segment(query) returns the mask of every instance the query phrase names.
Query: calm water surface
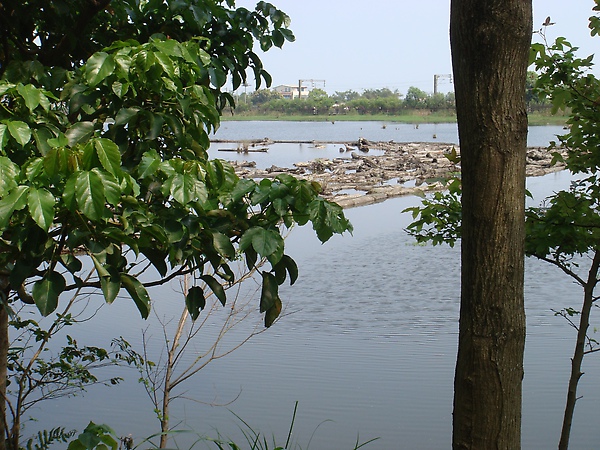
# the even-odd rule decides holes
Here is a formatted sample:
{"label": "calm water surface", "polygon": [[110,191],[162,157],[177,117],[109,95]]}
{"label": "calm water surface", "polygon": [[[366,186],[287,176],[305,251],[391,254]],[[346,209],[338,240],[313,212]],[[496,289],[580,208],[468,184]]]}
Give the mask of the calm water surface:
{"label": "calm water surface", "polygon": [[[268,138],[273,140],[296,141],[323,141],[346,142],[356,141],[360,137],[375,141],[416,142],[436,142],[458,143],[457,125],[453,123],[431,124],[422,124],[418,125],[380,122],[376,121],[354,122],[332,121],[315,122],[273,121],[224,121],[213,138],[224,140],[235,140],[240,139],[247,140]],[[553,136],[564,132],[561,126],[536,126],[529,129],[528,146],[545,146]]]}
{"label": "calm water surface", "polygon": [[[346,211],[355,228],[353,236],[334,237],[328,244],[320,245],[309,228],[294,229],[287,241],[287,251],[299,265],[300,277],[294,286],[282,288],[281,295],[286,305],[285,316],[268,331],[256,337],[235,352],[207,367],[185,384],[178,394],[194,401],[177,400],[173,405],[171,424],[216,437],[218,432],[242,442],[240,423],[229,409],[268,437],[275,435],[283,446],[296,400],[299,404],[292,442],[306,449],[350,449],[356,441],[380,437],[366,449],[450,449],[453,375],[456,353],[460,288],[459,248],[416,246],[403,230],[411,218],[400,211],[420,201],[410,196]],[[581,292],[566,276],[548,265],[529,259],[526,266],[526,299],[528,334],[526,348],[523,411],[523,449],[555,448],[558,440],[575,331],[559,318],[551,310],[580,304]],[[124,372],[128,380],[117,388],[91,388],[85,397],[48,402],[32,413],[46,429],[59,425],[82,429],[89,420],[112,425],[119,435],[146,436],[159,429],[142,386],[136,382],[138,376],[134,370]],[[98,316],[74,333],[81,344],[106,345],[112,337],[122,335],[141,351],[142,330],[148,328],[149,354],[158,362],[162,349],[160,321],[172,329],[183,304],[177,283],[152,292],[155,314],[148,322],[139,319],[130,300],[123,298],[99,311]],[[572,449],[594,449],[600,444],[597,410],[600,394],[595,382],[600,374],[600,357],[586,356],[572,438]],[[528,180],[528,187],[538,199],[568,185],[570,177],[561,173]],[[218,318],[189,347],[188,362],[207,345],[219,322]],[[226,344],[246,335],[260,320],[257,314],[234,331]],[[180,448],[189,448],[194,439],[183,436],[176,439]],[[228,407],[212,406],[233,401]],[[253,291],[252,282],[245,292]]]}

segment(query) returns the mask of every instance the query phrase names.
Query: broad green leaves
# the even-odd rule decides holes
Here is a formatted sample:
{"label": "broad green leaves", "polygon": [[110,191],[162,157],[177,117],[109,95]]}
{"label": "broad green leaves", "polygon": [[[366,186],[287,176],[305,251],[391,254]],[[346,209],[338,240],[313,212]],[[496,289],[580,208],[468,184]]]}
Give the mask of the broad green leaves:
{"label": "broad green leaves", "polygon": [[74,191],[73,193],[80,211],[91,220],[96,221],[100,220],[104,214],[105,204],[104,187],[101,179],[95,171],[79,171],[74,178]]}
{"label": "broad green leaves", "polygon": [[150,299],[147,291],[140,281],[128,274],[124,273],[120,275],[122,285],[127,291],[136,305],[141,315],[144,319],[148,317],[150,311],[151,305]]}
{"label": "broad green leaves", "polygon": [[60,295],[64,290],[66,286],[66,281],[62,275],[54,271],[46,274],[46,276],[40,280],[35,282],[32,290],[32,294],[36,304],[40,312],[43,316],[47,316],[55,310],[58,304],[58,300]]}
{"label": "broad green leaves", "polygon": [[30,84],[26,85],[20,84],[17,86],[17,90],[22,97],[29,111],[33,113],[36,108],[41,105],[45,111],[48,111],[50,107],[50,102],[45,93],[44,93]]}
{"label": "broad green leaves", "polygon": [[113,56],[103,52],[98,52],[91,57],[87,62],[85,66],[85,72],[87,80],[90,86],[94,87],[104,80],[110,75],[112,74],[116,66],[116,64]]}
{"label": "broad green leaves", "polygon": [[31,188],[28,193],[28,205],[31,216],[33,219],[41,229],[47,232],[50,228],[54,219],[54,212],[55,198],[48,190]]}
{"label": "broad green leaves", "polygon": [[0,198],[0,232],[8,227],[9,221],[14,211],[23,209],[27,204],[27,195],[29,191],[29,188],[25,186],[19,186],[12,190],[11,190],[9,194]]}
{"label": "broad green leaves", "polygon": [[[271,79],[252,50],[254,39],[276,47],[293,40],[288,17],[268,3],[260,3],[255,11],[230,9],[234,3],[182,1],[174,2],[150,2],[112,2],[114,16],[103,14],[104,27],[89,29],[91,35],[80,36],[95,53],[84,56],[54,55],[52,63],[62,67],[44,68],[40,62],[16,64],[0,82],[0,176],[0,229],[4,251],[0,255],[0,270],[11,270],[11,293],[23,286],[34,286],[31,293],[40,312],[46,316],[56,310],[61,294],[83,287],[96,288],[110,304],[124,289],[132,299],[143,317],[149,316],[151,287],[181,274],[191,273],[204,287],[192,287],[185,301],[193,318],[197,318],[210,291],[225,305],[227,287],[238,280],[230,264],[245,260],[247,272],[264,263],[261,305],[269,326],[282,310],[277,286],[298,279],[298,267],[286,253],[281,229],[311,221],[321,241],[352,228],[339,207],[319,199],[319,185],[285,176],[270,181],[239,180],[230,164],[206,160],[210,133],[218,128],[222,110],[233,98],[222,90],[231,75],[235,88],[246,80],[246,69],[253,69],[258,84]],[[144,284],[138,279],[139,268],[149,266],[156,278]],[[88,280],[81,274],[85,257],[93,260],[94,276]],[[62,14],[43,7],[40,14]],[[147,30],[158,20],[161,29]],[[38,48],[43,61],[44,42]]]}
{"label": "broad green leaves", "polygon": [[282,304],[278,294],[278,285],[274,275],[266,272],[262,272],[262,280],[263,282],[261,294],[260,311],[265,313],[265,326],[270,327],[281,312]]}
{"label": "broad green leaves", "polygon": [[[447,184],[447,190],[442,192],[436,192],[423,199],[420,206],[408,208],[402,212],[411,212],[413,220],[407,228],[408,233],[415,237],[418,242],[426,242],[430,241],[433,245],[438,245],[444,243],[453,247],[460,238],[461,232],[462,211],[461,202],[461,187],[460,178],[452,178]],[[454,152],[447,156],[456,160],[457,156]]]}
{"label": "broad green leaves", "polygon": [[27,123],[17,120],[12,121],[8,121],[7,127],[10,134],[21,147],[24,147],[28,143],[31,138],[32,134],[31,130]]}
{"label": "broad green leaves", "polygon": [[219,232],[215,232],[213,235],[213,245],[216,251],[223,257],[231,260],[235,258],[236,252],[230,238]]}
{"label": "broad green leaves", "polygon": [[19,172],[19,166],[13,163],[9,158],[0,155],[0,198],[5,195],[13,188],[17,186],[17,182],[15,181]]}
{"label": "broad green leaves", "polygon": [[198,286],[194,286],[190,288],[186,296],[186,306],[191,316],[192,320],[196,320],[199,315],[201,310],[204,309],[206,302],[203,289]]}
{"label": "broad green leaves", "polygon": [[244,251],[251,245],[258,254],[264,257],[271,257],[280,254],[279,258],[272,262],[277,263],[282,255],[280,253],[283,251],[283,239],[280,234],[273,230],[266,230],[260,227],[253,227],[244,233],[240,242],[240,250]]}
{"label": "broad green leaves", "polygon": [[207,199],[208,195],[204,182],[193,174],[187,173],[175,173],[167,179],[163,188],[167,192],[178,202],[183,205],[185,205],[191,202],[199,201],[203,202]]}

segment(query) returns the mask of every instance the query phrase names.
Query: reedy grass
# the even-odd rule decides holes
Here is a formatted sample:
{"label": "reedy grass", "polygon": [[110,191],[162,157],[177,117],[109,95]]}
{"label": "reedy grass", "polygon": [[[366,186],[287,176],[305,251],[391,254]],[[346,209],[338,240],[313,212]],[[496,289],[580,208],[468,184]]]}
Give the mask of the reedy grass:
{"label": "reedy grass", "polygon": [[[205,448],[215,448],[220,450],[308,450],[319,428],[324,424],[333,421],[329,419],[319,423],[312,433],[305,447],[292,441],[292,434],[296,420],[298,407],[298,401],[296,401],[284,446],[279,443],[274,435],[270,437],[255,430],[250,424],[237,414],[230,410],[230,411],[240,423],[239,428],[245,441],[244,444],[235,442],[230,439],[220,436],[213,438],[199,434],[191,430],[173,430],[166,433],[157,433],[148,437],[135,446],[134,449],[157,449],[160,447],[151,440],[159,437],[163,434],[175,436],[185,434],[197,435],[197,439],[192,444],[185,447],[186,450],[196,449],[198,445],[204,444]],[[373,438],[363,442],[359,441],[361,436],[357,435],[356,441],[351,450],[357,450],[379,439],[379,437]],[[170,450],[184,450],[175,443],[175,447],[169,447]]]}

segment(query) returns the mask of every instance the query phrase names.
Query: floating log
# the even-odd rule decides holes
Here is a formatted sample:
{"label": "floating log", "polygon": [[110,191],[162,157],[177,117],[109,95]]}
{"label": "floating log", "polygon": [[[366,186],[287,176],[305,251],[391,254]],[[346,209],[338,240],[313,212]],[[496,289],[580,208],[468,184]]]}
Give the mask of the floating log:
{"label": "floating log", "polygon": [[246,154],[247,153],[264,153],[268,152],[268,148],[264,147],[265,148],[219,148],[218,151],[227,152],[233,152]]}

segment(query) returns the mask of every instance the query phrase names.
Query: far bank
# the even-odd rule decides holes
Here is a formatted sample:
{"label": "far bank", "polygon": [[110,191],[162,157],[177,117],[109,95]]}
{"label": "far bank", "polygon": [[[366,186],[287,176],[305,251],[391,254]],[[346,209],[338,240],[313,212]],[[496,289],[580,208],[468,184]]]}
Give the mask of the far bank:
{"label": "far bank", "polygon": [[[327,115],[312,114],[308,115],[300,115],[273,113],[258,114],[249,112],[239,113],[235,112],[231,113],[224,113],[221,121],[290,121],[313,122],[357,122],[364,121],[388,123],[421,124],[456,123],[456,115],[448,112],[425,112],[419,111],[409,111],[405,114],[397,114],[393,115],[385,114],[349,114]],[[566,125],[567,116],[565,113],[553,115],[546,111],[535,111],[528,114],[529,122],[530,126],[555,125]]]}

